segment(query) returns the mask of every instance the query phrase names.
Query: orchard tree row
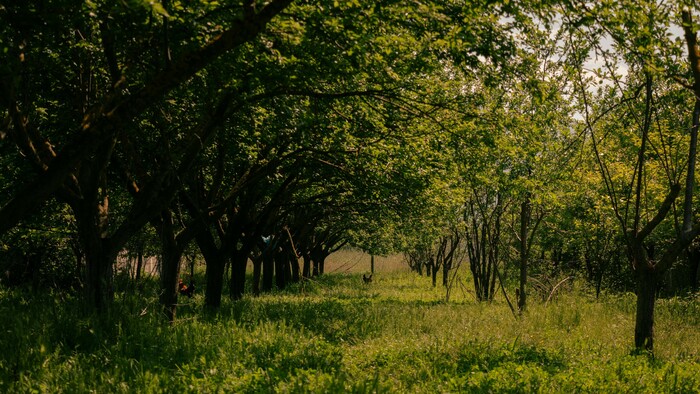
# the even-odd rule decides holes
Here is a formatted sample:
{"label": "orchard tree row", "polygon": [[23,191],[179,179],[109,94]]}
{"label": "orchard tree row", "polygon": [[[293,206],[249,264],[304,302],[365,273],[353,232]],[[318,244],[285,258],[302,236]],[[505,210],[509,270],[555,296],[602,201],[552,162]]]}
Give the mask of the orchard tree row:
{"label": "orchard tree row", "polygon": [[247,261],[252,260],[254,294],[322,273],[325,256],[347,244],[375,254],[403,251],[412,267],[448,284],[452,267],[467,262],[477,300],[490,301],[507,276],[517,278],[516,308],[522,314],[533,291],[533,274],[582,273],[597,289],[637,291],[636,348],[653,349],[654,302],[659,290],[684,291],[697,286],[698,266],[695,166],[700,104],[700,64],[694,18],[700,10],[682,2],[611,1],[471,2],[445,0],[404,2],[253,0],[226,2],[202,0],[120,1],[8,0],[0,4],[0,162],[0,242],[4,284],[32,281],[35,287],[71,285],[81,289],[87,310],[102,313],[114,302],[116,258],[122,253],[159,255],[162,302],[167,319],[175,320],[181,262],[192,249],[206,262],[205,305],[217,309],[225,287],[233,300],[244,296]]}

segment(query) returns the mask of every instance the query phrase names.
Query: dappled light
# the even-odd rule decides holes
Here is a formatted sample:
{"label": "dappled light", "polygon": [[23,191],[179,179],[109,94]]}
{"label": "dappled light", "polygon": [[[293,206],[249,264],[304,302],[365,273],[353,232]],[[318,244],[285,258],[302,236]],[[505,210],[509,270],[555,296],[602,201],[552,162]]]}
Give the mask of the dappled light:
{"label": "dappled light", "polygon": [[533,1],[183,0],[2,0],[0,14],[0,310],[6,318],[0,349],[0,392],[599,392],[699,392],[700,209],[696,174],[700,120],[700,5],[677,0]]}

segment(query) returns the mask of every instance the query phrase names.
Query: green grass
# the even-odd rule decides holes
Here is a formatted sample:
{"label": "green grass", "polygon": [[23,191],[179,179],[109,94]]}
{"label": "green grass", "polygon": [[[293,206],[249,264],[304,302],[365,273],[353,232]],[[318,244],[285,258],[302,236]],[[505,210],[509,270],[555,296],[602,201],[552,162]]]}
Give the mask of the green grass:
{"label": "green grass", "polygon": [[660,300],[657,308],[656,357],[630,355],[633,330],[634,295],[606,295],[597,301],[575,286],[546,305],[534,302],[520,321],[515,319],[504,302],[476,303],[468,293],[454,293],[454,302],[444,303],[444,290],[431,288],[430,279],[406,272],[387,272],[376,275],[372,285],[363,285],[360,273],[338,273],[291,287],[286,291],[234,302],[226,301],[218,314],[204,314],[201,294],[179,309],[177,324],[170,325],[160,320],[156,296],[122,295],[109,315],[100,317],[83,315],[78,300],[50,294],[33,295],[19,291],[0,290],[0,310],[5,322],[0,343],[0,392],[163,392],[234,392],[238,393],[301,392],[413,392],[424,393],[447,392],[617,392],[700,392],[700,298]]}

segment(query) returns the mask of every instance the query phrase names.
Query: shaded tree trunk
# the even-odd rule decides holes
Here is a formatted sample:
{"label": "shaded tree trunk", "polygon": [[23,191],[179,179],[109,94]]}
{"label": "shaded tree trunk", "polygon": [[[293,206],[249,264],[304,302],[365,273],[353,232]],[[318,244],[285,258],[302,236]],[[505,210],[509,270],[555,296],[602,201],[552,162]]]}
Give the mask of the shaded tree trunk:
{"label": "shaded tree trunk", "polygon": [[487,193],[480,197],[476,195],[468,204],[468,211],[465,219],[467,223],[465,234],[470,267],[472,274],[477,300],[482,301],[492,301],[496,287],[496,278],[499,255],[500,231],[500,220],[502,209],[500,195],[491,196]]}
{"label": "shaded tree trunk", "polygon": [[[231,273],[229,290],[231,299],[238,300],[242,298],[244,294],[246,277],[246,272],[248,260],[255,245],[254,237],[237,236],[232,238],[230,242],[234,245],[238,245],[240,242],[240,248],[234,248],[234,250],[231,262]],[[238,229],[239,235],[242,231],[242,229]]]}
{"label": "shaded tree trunk", "polygon": [[163,308],[163,312],[168,321],[173,322],[176,316],[176,311],[178,299],[178,281],[179,277],[181,260],[184,249],[181,245],[178,245],[174,232],[172,215],[169,211],[165,211],[162,215],[159,232],[161,239],[161,280],[160,301]]}
{"label": "shaded tree trunk", "polygon": [[244,294],[248,256],[247,250],[241,250],[234,252],[231,261],[231,272],[229,292],[230,294],[230,298],[234,300],[238,300],[242,298]]}
{"label": "shaded tree trunk", "polygon": [[86,275],[85,288],[87,307],[98,312],[104,312],[112,302],[114,297],[113,282],[113,263],[117,256],[106,253],[103,247],[99,245],[102,242],[89,242],[90,246],[84,245],[86,266]]}
{"label": "shaded tree trunk", "polygon": [[443,286],[448,286],[449,274],[450,269],[451,271],[451,263],[452,262],[443,264],[443,269],[442,282]]}
{"label": "shaded tree trunk", "polygon": [[107,226],[108,198],[105,196],[102,202],[95,207],[89,202],[94,200],[89,197],[73,206],[77,224],[79,238],[85,258],[85,289],[86,305],[88,310],[102,312],[106,310],[113,300],[114,296],[113,283],[113,269],[116,253],[111,251],[109,247],[109,240],[106,236]]}
{"label": "shaded tree trunk", "polygon": [[675,295],[681,294],[693,291],[697,291],[698,287],[698,263],[700,256],[697,246],[692,245],[687,250],[685,254],[685,258],[680,260],[667,274],[668,293]]}
{"label": "shaded tree trunk", "polygon": [[287,272],[287,267],[289,267],[288,261],[286,253],[283,249],[278,248],[274,254],[275,278],[275,284],[277,288],[281,290],[285,288],[288,281]]}
{"label": "shaded tree trunk", "polygon": [[322,249],[318,246],[316,246],[311,249],[310,256],[312,263],[313,267],[313,271],[312,276],[318,276],[323,274],[322,262],[324,258]]}
{"label": "shaded tree trunk", "polygon": [[275,263],[275,257],[274,248],[272,245],[268,245],[262,254],[262,291],[267,292],[271,291],[273,287],[273,283]]}
{"label": "shaded tree trunk", "polygon": [[253,264],[252,291],[253,295],[256,296],[260,295],[260,288],[262,265],[262,252],[253,256],[252,259]]}
{"label": "shaded tree trunk", "polygon": [[311,259],[308,253],[304,253],[302,257],[303,257],[303,262],[302,277],[305,278],[310,278],[311,276]]}
{"label": "shaded tree trunk", "polygon": [[292,282],[297,283],[301,280],[299,262],[297,256],[292,252],[290,256],[289,264],[291,269],[291,278]]}
{"label": "shaded tree trunk", "polygon": [[143,248],[142,245],[137,253],[137,262],[135,276],[134,281],[137,287],[139,285],[143,268],[144,256]]}
{"label": "shaded tree trunk", "polygon": [[653,268],[645,264],[640,264],[637,273],[637,300],[636,311],[635,334],[635,348],[653,351],[654,312],[657,286],[657,275]]}
{"label": "shaded tree trunk", "polygon": [[223,283],[225,264],[225,260],[224,256],[217,247],[212,235],[209,230],[198,232],[196,239],[198,246],[204,257],[206,265],[206,277],[205,306],[208,308],[217,309],[220,307],[223,288]]}
{"label": "shaded tree trunk", "polygon": [[531,213],[531,208],[528,194],[525,200],[521,203],[520,226],[520,232],[519,236],[520,240],[519,246],[520,260],[519,288],[518,307],[519,314],[525,311],[527,295],[526,289],[528,265],[528,236]]}

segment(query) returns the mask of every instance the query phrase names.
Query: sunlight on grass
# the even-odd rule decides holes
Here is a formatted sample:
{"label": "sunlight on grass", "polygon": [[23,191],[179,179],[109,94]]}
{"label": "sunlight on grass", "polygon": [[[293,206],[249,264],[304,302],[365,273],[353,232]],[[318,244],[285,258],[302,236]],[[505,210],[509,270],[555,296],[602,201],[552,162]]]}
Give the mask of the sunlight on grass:
{"label": "sunlight on grass", "polygon": [[340,392],[603,392],[696,392],[700,390],[698,298],[660,300],[658,304],[656,358],[629,355],[632,347],[634,295],[605,295],[598,301],[576,286],[545,304],[533,297],[526,313],[517,320],[500,296],[492,303],[477,303],[469,293],[454,296],[454,302],[444,303],[444,287],[432,287],[431,279],[401,270],[377,272],[375,282],[363,284],[360,273],[338,273],[291,286],[286,291],[225,303],[218,314],[202,313],[202,295],[198,295],[180,309],[178,323],[169,326],[158,317],[157,298],[121,297],[109,317],[82,316],[77,300],[0,290],[0,311],[9,318],[0,348],[0,391],[5,392]]}

